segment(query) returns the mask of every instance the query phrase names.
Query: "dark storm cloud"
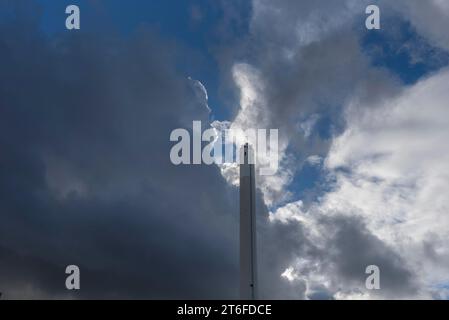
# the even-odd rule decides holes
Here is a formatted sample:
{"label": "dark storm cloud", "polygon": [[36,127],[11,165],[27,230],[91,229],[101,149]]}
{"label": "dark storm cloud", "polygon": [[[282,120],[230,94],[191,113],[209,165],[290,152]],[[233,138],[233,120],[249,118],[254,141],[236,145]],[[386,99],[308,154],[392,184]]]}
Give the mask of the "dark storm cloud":
{"label": "dark storm cloud", "polygon": [[[208,110],[196,99],[185,75],[178,73],[174,66],[179,60],[178,47],[163,42],[149,30],[140,30],[128,39],[88,31],[64,32],[50,39],[39,33],[39,18],[37,12],[11,2],[1,5],[12,13],[11,18],[0,23],[0,151],[0,290],[5,298],[51,298],[58,297],[103,298],[237,298],[237,193],[226,186],[216,166],[173,166],[169,158],[171,129],[191,125],[191,120],[202,120],[207,124]],[[65,290],[65,266],[75,264],[81,268],[81,290],[75,293]]]}

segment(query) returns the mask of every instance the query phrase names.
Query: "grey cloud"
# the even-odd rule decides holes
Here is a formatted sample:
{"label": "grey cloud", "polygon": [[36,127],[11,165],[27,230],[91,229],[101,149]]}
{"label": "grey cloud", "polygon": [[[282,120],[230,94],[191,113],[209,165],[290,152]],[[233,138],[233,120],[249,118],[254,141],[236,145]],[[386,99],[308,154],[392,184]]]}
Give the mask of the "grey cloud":
{"label": "grey cloud", "polygon": [[416,28],[419,33],[435,45],[445,49],[447,52],[449,49],[449,37],[445,26],[449,18],[449,5],[446,1],[432,0],[427,1],[411,0],[406,1],[402,0],[401,1],[387,2],[383,1],[383,5],[393,8],[397,13],[410,21]]}
{"label": "grey cloud", "polygon": [[[259,283],[259,294],[261,299],[305,299],[306,285],[302,282],[291,283],[285,279],[280,276],[296,257],[306,253],[307,245],[309,242],[304,232],[302,225],[294,224],[290,225],[278,223],[267,223],[268,214],[263,204],[259,204],[258,211],[259,218],[258,225],[258,241]],[[259,198],[263,198],[260,193]]]}
{"label": "grey cloud", "polygon": [[366,267],[370,265],[374,265],[378,266],[380,270],[381,288],[379,292],[379,297],[395,299],[402,297],[409,297],[415,295],[418,291],[418,287],[415,276],[406,263],[396,251],[385,244],[382,240],[371,234],[364,224],[363,220],[354,216],[337,216],[332,218],[326,217],[321,222],[332,236],[326,245],[326,257],[323,259],[328,261],[330,267],[328,273],[334,277],[334,281],[341,286],[340,290],[348,290],[352,287],[359,288],[361,292],[365,290],[365,281],[368,275],[365,272]]}
{"label": "grey cloud", "polygon": [[[234,47],[233,54],[226,47],[216,55],[223,64],[222,70],[231,70],[230,66],[237,61],[247,62],[259,70],[266,84],[266,103],[269,110],[263,116],[269,118],[269,127],[278,128],[281,139],[289,140],[291,153],[301,164],[308,156],[316,154],[325,156],[331,143],[330,136],[321,137],[315,133],[307,139],[299,129],[299,123],[312,115],[319,115],[329,119],[332,126],[329,130],[332,135],[338,135],[344,129],[343,107],[353,96],[360,96],[361,103],[396,95],[399,91],[399,82],[385,69],[372,68],[370,61],[361,48],[360,29],[353,24],[365,16],[363,2],[357,1],[341,1],[329,3],[328,1],[309,2],[305,1],[253,1],[253,15],[250,22],[250,35]],[[300,31],[309,37],[310,41],[301,42],[297,35]]]}

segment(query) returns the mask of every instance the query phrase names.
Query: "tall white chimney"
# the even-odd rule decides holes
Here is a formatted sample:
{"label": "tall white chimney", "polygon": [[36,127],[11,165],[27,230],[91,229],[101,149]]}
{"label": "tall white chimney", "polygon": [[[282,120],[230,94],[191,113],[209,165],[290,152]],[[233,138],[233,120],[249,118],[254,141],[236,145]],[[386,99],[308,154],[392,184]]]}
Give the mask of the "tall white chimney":
{"label": "tall white chimney", "polygon": [[240,298],[246,300],[257,299],[257,285],[256,240],[255,191],[255,164],[254,151],[246,142],[240,155]]}

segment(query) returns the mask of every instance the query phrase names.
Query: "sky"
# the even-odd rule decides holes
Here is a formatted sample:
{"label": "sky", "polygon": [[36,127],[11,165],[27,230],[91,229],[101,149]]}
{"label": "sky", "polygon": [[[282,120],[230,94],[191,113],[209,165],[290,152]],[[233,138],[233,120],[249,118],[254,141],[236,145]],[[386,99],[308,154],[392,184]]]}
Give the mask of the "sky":
{"label": "sky", "polygon": [[[192,129],[192,121],[201,121],[204,129],[279,129],[279,167],[275,175],[257,177],[257,237],[260,298],[271,299],[449,299],[449,197],[449,152],[446,147],[449,133],[449,2],[442,0],[366,0],[310,1],[296,0],[168,1],[70,0],[0,0],[0,290],[3,299],[237,299],[239,295],[239,206],[238,165],[174,165],[170,160],[170,133],[177,128]],[[65,7],[72,3],[80,7],[81,29],[67,31]],[[81,276],[81,290],[66,290],[66,265],[78,265]],[[367,30],[365,8],[374,3],[381,9],[380,30]],[[365,268],[374,264],[380,269],[380,290],[367,290]]]}

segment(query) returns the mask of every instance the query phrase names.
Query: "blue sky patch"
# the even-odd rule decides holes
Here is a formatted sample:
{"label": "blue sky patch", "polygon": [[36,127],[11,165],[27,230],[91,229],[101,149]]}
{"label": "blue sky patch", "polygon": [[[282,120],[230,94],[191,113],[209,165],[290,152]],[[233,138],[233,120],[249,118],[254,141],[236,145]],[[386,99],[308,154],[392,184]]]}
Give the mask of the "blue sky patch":
{"label": "blue sky patch", "polygon": [[382,24],[381,30],[364,30],[362,36],[361,42],[362,48],[365,53],[370,59],[373,66],[386,68],[401,79],[404,84],[409,85],[416,83],[421,78],[449,64],[449,54],[446,52],[434,46],[420,36],[409,22],[402,20],[397,17],[391,17],[385,19]]}

